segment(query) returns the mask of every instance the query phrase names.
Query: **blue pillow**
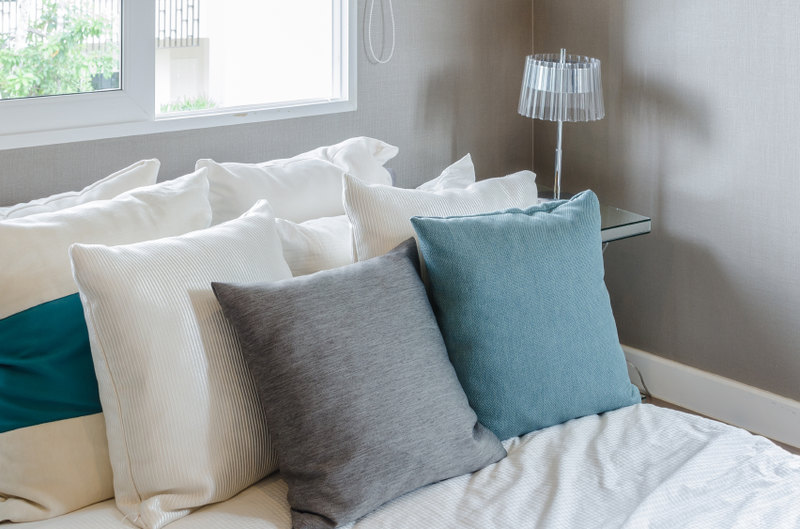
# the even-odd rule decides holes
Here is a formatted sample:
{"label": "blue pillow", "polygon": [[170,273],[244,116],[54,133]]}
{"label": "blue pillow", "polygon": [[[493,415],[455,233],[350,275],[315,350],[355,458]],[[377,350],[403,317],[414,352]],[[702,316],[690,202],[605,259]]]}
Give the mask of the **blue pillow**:
{"label": "blue pillow", "polygon": [[516,209],[488,214],[443,218],[412,218],[426,266],[430,297],[453,365],[479,420],[503,440],[582,416],[604,412],[640,402],[637,388],[630,383],[604,279],[598,198],[589,190],[568,201],[554,201],[522,210]]}

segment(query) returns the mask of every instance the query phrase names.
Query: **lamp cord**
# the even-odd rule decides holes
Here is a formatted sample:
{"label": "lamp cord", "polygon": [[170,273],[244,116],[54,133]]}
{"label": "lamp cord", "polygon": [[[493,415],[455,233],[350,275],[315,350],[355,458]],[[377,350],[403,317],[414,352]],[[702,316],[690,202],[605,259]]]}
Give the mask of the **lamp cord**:
{"label": "lamp cord", "polygon": [[647,387],[643,376],[637,365],[626,359],[626,363],[632,367],[636,372],[638,376],[642,386],[643,391],[639,391],[642,395],[642,401],[649,401],[652,399],[652,395]]}
{"label": "lamp cord", "polygon": [[[395,20],[393,10],[392,0],[388,0],[389,12],[389,16],[391,23],[391,45],[388,56],[384,59],[377,56],[374,50],[372,36],[373,20],[373,16],[375,4],[375,0],[371,0],[368,17],[367,34],[367,51],[369,60],[376,64],[387,64],[393,57],[395,49],[396,39],[395,37],[396,33]],[[383,49],[381,53],[383,55]]]}

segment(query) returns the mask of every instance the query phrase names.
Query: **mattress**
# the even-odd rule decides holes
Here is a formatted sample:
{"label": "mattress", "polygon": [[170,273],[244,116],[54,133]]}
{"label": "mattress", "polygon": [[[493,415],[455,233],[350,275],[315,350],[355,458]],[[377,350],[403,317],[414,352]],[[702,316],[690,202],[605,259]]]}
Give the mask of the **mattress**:
{"label": "mattress", "polygon": [[[348,527],[353,529],[486,528],[679,528],[800,528],[800,459],[761,437],[715,421],[645,404],[578,419],[504,442],[509,457],[478,472],[433,484],[402,496]],[[289,529],[290,521],[286,483],[276,473],[225,502],[208,506],[167,526],[171,529]],[[14,529],[132,529],[110,500],[48,521],[13,525]]]}

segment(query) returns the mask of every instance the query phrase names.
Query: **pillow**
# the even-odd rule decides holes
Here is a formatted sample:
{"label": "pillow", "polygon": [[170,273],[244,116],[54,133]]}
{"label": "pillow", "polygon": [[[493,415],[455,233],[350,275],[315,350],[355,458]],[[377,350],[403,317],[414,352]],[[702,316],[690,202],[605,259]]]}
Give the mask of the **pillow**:
{"label": "pillow", "polygon": [[497,438],[477,422],[451,366],[418,272],[417,249],[412,240],[380,258],[287,281],[250,285],[213,283],[214,291],[238,335],[275,443],[281,474],[288,484],[293,528],[332,527],[355,520],[393,498],[427,484],[480,469],[506,456]]}
{"label": "pillow", "polygon": [[604,412],[640,402],[638,389],[630,383],[604,281],[599,206],[596,196],[589,190],[568,201],[554,201],[522,211],[517,209],[484,215],[443,218],[412,218],[427,269],[431,299],[454,367],[480,421],[492,430],[501,440],[586,415]]}
{"label": "pillow", "polygon": [[460,189],[465,188],[474,183],[476,178],[474,167],[470,154],[468,154],[446,168],[439,176],[420,185],[415,189],[436,192],[448,189]]}
{"label": "pillow", "polygon": [[73,191],[57,194],[51,196],[12,206],[0,208],[0,220],[21,217],[33,214],[59,210],[96,200],[109,199],[127,191],[143,186],[155,184],[160,166],[160,161],[154,159],[140,161],[91,184],[78,192]]}
{"label": "pillow", "polygon": [[383,166],[390,160],[397,156],[399,149],[382,141],[367,137],[353,137],[331,146],[320,147],[293,157],[293,159],[321,159],[331,162],[359,179],[369,182],[391,184],[391,175]]}
{"label": "pillow", "polygon": [[283,255],[290,269],[293,276],[305,275],[350,264],[354,261],[352,238],[352,229],[346,214],[333,217],[325,217],[306,221],[302,223],[296,223],[283,219],[276,219],[277,231],[282,243]]}
{"label": "pillow", "polygon": [[413,215],[440,216],[489,212],[512,207],[526,207],[538,202],[535,175],[529,171],[522,171],[505,177],[489,179],[474,183],[463,189],[442,189],[435,191],[402,189],[384,185],[364,183],[348,175],[344,176],[344,208],[353,226],[356,255],[358,260],[363,260],[383,254],[404,240],[414,235],[410,220]]}
{"label": "pillow", "polygon": [[136,189],[110,200],[99,200],[59,211],[0,221],[0,284],[4,287],[0,302],[0,472],[0,521],[32,521],[62,514],[114,496],[105,430],[83,312],[71,271],[67,248],[76,241],[110,244],[126,243],[176,234],[208,226],[211,216],[207,197],[208,183],[202,171],[175,180]]}
{"label": "pillow", "polygon": [[[284,256],[294,276],[305,275],[323,270],[350,264],[354,261],[354,254],[351,225],[346,215],[308,220],[300,224],[284,219],[277,219],[278,234],[281,238]],[[475,173],[471,158],[469,154],[447,168],[437,177],[421,185],[417,189],[436,191],[452,188],[464,188],[475,182]]]}
{"label": "pillow", "polygon": [[291,158],[252,164],[244,163],[220,163],[207,159],[196,161],[196,168],[206,167],[209,171],[210,199],[213,212],[213,224],[236,218],[260,199],[267,199],[273,208],[275,216],[297,222],[302,222],[309,219],[343,214],[341,178],[346,171],[356,178],[372,183],[391,184],[391,176],[382,165],[397,154],[397,148],[375,139],[362,137],[350,139],[332,146],[319,148]]}
{"label": "pillow", "polygon": [[143,528],[156,529],[187,514],[194,508],[229,498],[276,469],[263,414],[235,336],[223,316],[211,289],[211,281],[254,282],[290,278],[268,203],[260,201],[249,214],[208,229],[174,237],[125,246],[75,245],[70,251],[90,333],[93,357],[106,424],[117,506],[131,522]]}

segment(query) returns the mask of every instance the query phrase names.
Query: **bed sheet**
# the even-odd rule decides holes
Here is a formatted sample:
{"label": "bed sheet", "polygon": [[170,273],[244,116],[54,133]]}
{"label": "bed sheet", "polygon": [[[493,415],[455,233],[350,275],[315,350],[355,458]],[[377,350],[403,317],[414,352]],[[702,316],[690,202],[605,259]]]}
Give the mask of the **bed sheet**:
{"label": "bed sheet", "polygon": [[[583,418],[504,442],[509,457],[478,472],[436,483],[402,496],[348,527],[353,529],[518,528],[566,529],[595,528],[771,528],[800,528],[800,456],[794,456],[765,439],[715,421],[645,404]],[[171,529],[287,529],[291,526],[284,481],[274,474],[225,502],[209,506],[167,526]],[[133,527],[109,501],[48,521],[14,525],[13,529],[129,529]]]}

